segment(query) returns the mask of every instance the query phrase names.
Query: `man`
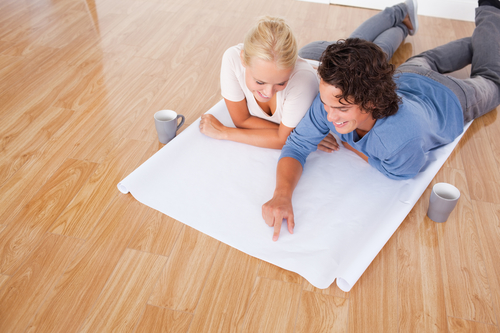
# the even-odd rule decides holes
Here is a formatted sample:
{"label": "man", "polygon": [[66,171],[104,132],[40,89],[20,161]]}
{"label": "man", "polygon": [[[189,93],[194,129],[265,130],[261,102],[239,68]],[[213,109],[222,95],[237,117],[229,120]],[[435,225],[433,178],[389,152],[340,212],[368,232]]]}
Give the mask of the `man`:
{"label": "man", "polygon": [[[287,220],[288,229],[291,234],[295,224],[291,199],[302,172],[307,157],[330,131],[337,133],[347,148],[353,151],[386,176],[393,179],[406,179],[414,177],[427,163],[426,157],[428,152],[452,141],[463,132],[463,124],[482,115],[500,105],[500,0],[480,0],[476,13],[476,28],[472,37],[461,39],[425,52],[410,59],[398,68],[398,74],[387,62],[385,53],[371,42],[358,39],[349,39],[330,45],[323,53],[318,71],[321,78],[319,93],[306,115],[289,137],[283,149],[277,169],[277,181],[274,197],[263,206],[262,211],[265,222],[274,228],[273,240],[277,241],[283,219]],[[442,74],[454,71],[472,63],[470,79],[461,80]],[[335,145],[331,145],[332,151],[339,148]]]}

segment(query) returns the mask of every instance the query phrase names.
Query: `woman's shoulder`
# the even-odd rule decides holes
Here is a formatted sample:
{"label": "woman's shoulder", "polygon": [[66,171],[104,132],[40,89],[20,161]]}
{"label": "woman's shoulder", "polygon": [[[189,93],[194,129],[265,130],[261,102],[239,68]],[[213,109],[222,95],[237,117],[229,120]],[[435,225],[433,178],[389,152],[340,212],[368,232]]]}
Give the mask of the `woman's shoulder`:
{"label": "woman's shoulder", "polygon": [[240,55],[240,53],[243,48],[243,43],[241,43],[236,45],[235,45],[228,48],[224,53],[223,58],[229,58],[233,59],[237,58],[239,61]]}

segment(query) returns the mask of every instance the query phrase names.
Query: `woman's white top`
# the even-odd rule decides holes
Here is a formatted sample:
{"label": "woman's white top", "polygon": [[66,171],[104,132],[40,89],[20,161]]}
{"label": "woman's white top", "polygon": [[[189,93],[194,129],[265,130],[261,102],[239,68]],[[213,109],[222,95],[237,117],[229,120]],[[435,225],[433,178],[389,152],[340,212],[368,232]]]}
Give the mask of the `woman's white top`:
{"label": "woman's white top", "polygon": [[223,56],[221,70],[221,93],[224,98],[230,101],[237,102],[241,101],[246,98],[248,109],[251,115],[279,124],[283,123],[286,127],[295,128],[310,107],[319,90],[319,80],[316,70],[307,62],[303,58],[298,58],[287,85],[285,89],[276,93],[276,109],[274,114],[270,115],[263,111],[255,99],[253,94],[246,85],[245,80],[245,68],[242,64],[240,58],[240,53],[243,47],[242,43],[227,49]]}

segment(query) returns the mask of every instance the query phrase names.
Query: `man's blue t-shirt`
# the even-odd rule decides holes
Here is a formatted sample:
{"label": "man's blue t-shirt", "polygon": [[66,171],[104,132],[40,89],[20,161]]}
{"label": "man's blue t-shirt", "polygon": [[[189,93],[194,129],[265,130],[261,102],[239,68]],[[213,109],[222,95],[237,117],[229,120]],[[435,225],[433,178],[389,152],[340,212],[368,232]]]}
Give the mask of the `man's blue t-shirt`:
{"label": "man's blue t-shirt", "polygon": [[449,88],[427,77],[412,73],[404,73],[398,75],[395,80],[398,87],[397,92],[402,99],[398,112],[394,115],[377,120],[373,128],[360,139],[355,130],[347,134],[341,134],[337,132],[334,125],[327,120],[327,114],[318,94],[310,108],[302,120],[288,138],[280,157],[291,157],[296,159],[304,166],[307,156],[316,149],[319,142],[331,131],[339,136],[341,140],[347,142],[355,149],[366,155],[369,163],[389,178],[396,179],[408,179],[414,177],[427,162],[427,153],[431,150],[451,142],[463,132],[464,122],[462,110],[458,98]]}

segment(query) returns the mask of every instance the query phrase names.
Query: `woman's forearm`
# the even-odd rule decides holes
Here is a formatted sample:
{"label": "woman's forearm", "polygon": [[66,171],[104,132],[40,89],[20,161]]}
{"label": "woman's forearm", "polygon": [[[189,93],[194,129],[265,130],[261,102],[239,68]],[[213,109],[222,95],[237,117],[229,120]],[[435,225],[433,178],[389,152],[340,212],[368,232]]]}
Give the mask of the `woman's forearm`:
{"label": "woman's forearm", "polygon": [[279,128],[279,124],[257,117],[253,116],[249,116],[249,117],[243,120],[244,121],[235,122],[235,126],[238,128],[247,129],[273,129],[277,130]]}
{"label": "woman's forearm", "polygon": [[280,135],[278,126],[275,128],[259,128],[257,129],[253,128],[249,129],[241,128],[226,128],[224,131],[224,139],[237,142],[251,145],[266,148],[282,149],[288,135]]}

